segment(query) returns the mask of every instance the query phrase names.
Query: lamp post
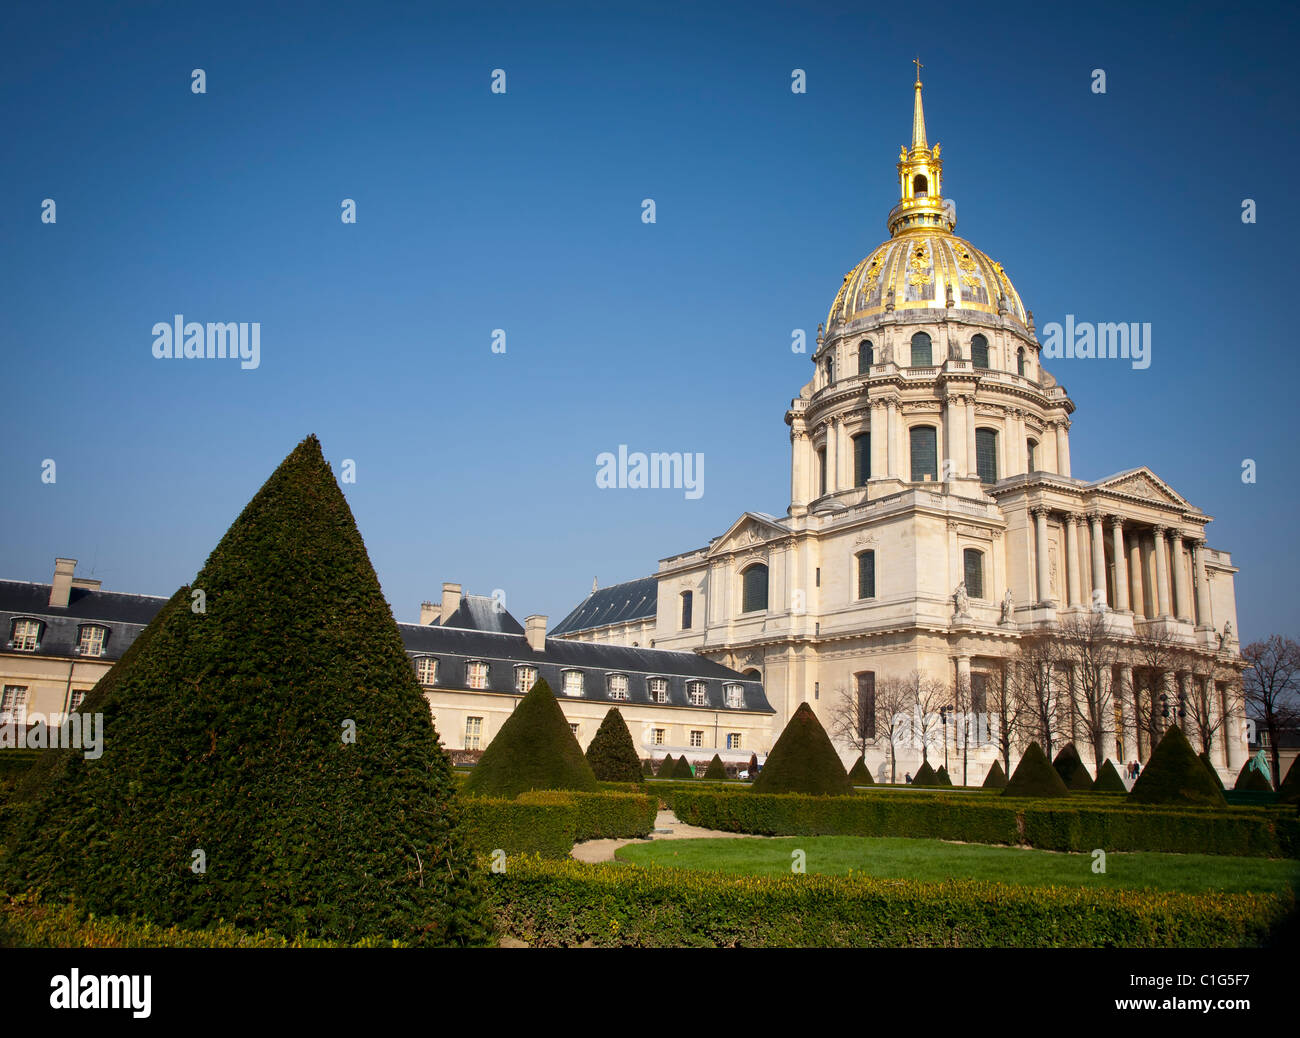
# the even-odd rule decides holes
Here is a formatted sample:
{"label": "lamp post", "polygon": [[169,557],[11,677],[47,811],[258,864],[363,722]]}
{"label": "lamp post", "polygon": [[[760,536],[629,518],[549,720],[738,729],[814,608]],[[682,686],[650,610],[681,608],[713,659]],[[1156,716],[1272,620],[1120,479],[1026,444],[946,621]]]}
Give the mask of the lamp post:
{"label": "lamp post", "polygon": [[950,705],[940,706],[940,711],[943,728],[944,754],[944,765],[945,773],[948,774],[948,743],[946,730],[948,715],[954,708]]}

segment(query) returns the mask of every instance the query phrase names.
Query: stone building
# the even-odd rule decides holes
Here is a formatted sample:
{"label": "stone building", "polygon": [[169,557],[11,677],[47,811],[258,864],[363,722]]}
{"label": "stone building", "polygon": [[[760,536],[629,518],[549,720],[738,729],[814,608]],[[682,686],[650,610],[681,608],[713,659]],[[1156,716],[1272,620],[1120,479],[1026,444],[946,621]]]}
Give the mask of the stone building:
{"label": "stone building", "polygon": [[[1074,475],[1069,457],[1074,400],[1043,366],[1034,320],[1001,264],[955,233],[955,213],[942,195],[941,145],[928,145],[918,74],[910,146],[902,147],[897,164],[899,199],[886,218],[890,237],[845,275],[817,337],[814,374],[785,412],[792,450],[789,510],[782,517],[748,511],[704,547],[663,558],[654,576],[593,592],[553,633],[572,640],[646,644],[703,654],[762,682],[776,711],[773,737],[801,702],[809,701],[827,727],[847,693],[873,703],[877,681],[914,674],[970,692],[976,706],[989,711],[990,689],[1021,674],[1013,666],[1028,635],[1058,629],[1070,619],[1102,612],[1114,654],[1098,671],[1106,702],[1104,757],[1145,760],[1164,725],[1186,715],[1195,696],[1213,705],[1214,762],[1224,775],[1234,774],[1246,754],[1232,558],[1206,544],[1208,516],[1145,466],[1095,480]],[[1075,740],[1086,762],[1097,766],[1067,702],[1062,708],[1062,741]],[[1088,684],[1076,667],[1061,666],[1061,692],[1072,695]],[[992,747],[979,751],[971,780],[979,781],[995,756]],[[883,777],[885,753],[877,739],[867,761]],[[899,776],[921,759],[916,747],[900,755]]]}

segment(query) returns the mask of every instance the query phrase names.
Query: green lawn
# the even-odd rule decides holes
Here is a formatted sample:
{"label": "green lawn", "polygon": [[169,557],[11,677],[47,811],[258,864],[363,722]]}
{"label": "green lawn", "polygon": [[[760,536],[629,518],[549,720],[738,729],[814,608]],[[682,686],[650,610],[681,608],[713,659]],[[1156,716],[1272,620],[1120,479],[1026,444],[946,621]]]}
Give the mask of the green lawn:
{"label": "green lawn", "polygon": [[837,836],[806,837],[666,840],[627,845],[616,852],[619,860],[639,866],[661,866],[769,876],[790,874],[794,849],[805,851],[807,872],[842,875],[851,871],[877,877],[937,881],[959,878],[1037,886],[1097,886],[1109,888],[1151,888],[1185,892],[1218,891],[1268,893],[1300,890],[1300,861],[1201,855],[1146,853],[1107,853],[1105,874],[1093,873],[1093,856],[922,839]]}

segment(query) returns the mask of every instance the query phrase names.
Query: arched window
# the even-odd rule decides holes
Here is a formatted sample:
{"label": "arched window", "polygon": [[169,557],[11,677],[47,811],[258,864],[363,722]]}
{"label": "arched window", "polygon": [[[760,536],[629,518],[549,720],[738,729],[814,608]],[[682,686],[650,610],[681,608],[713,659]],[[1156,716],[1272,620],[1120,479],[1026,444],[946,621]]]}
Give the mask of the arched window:
{"label": "arched window", "polygon": [[923,332],[918,332],[911,338],[911,367],[926,367],[933,365],[933,355],[930,335]]}
{"label": "arched window", "polygon": [[986,484],[996,483],[998,477],[997,452],[997,431],[979,427],[976,431],[976,447],[977,469],[981,483]]}
{"label": "arched window", "polygon": [[852,438],[854,455],[854,486],[859,487],[867,485],[870,478],[870,433],[862,433]]}
{"label": "arched window", "polygon": [[855,675],[857,690],[857,714],[855,726],[856,733],[860,738],[868,740],[876,738],[876,701],[875,672],[859,672]]}
{"label": "arched window", "polygon": [[18,618],[11,623],[10,642],[9,647],[16,651],[33,652],[39,648],[40,639],[44,624],[36,619]]}
{"label": "arched window", "polygon": [[972,364],[975,369],[989,369],[989,349],[987,339],[981,334],[976,334],[971,341],[971,356]]}
{"label": "arched window", "polygon": [[423,686],[431,686],[437,683],[438,660],[434,657],[422,656],[416,658],[414,662],[418,682]]}
{"label": "arched window", "polygon": [[874,348],[871,340],[863,340],[860,344],[858,350],[858,375],[868,374],[871,366],[875,363],[874,358]]}
{"label": "arched window", "polygon": [[742,613],[765,611],[768,607],[768,566],[757,562],[742,573]]}
{"label": "arched window", "polygon": [[827,453],[825,447],[817,451],[818,464],[819,468],[819,480],[818,484],[819,492],[819,496],[828,493],[827,476]]}
{"label": "arched window", "polygon": [[869,599],[876,597],[875,569],[874,550],[865,550],[858,554],[858,599]]}
{"label": "arched window", "polygon": [[937,439],[935,426],[917,426],[910,429],[911,481],[920,482],[926,479],[937,480]]}
{"label": "arched window", "polygon": [[103,655],[109,632],[107,628],[99,625],[88,624],[80,627],[77,650],[80,655],[92,657],[98,657]]}
{"label": "arched window", "polygon": [[1025,376],[1025,351],[1023,347],[1017,349],[1017,374],[1021,376]]}
{"label": "arched window", "polygon": [[914,197],[920,198],[924,198],[928,196],[928,185],[925,175],[917,174],[913,180],[913,187]]}
{"label": "arched window", "polygon": [[1032,472],[1037,470],[1036,454],[1039,442],[1031,438],[1027,440],[1027,467],[1028,471]]}
{"label": "arched window", "polygon": [[750,668],[742,672],[742,675],[748,680],[757,681],[761,681],[761,674],[759,670],[755,668]]}
{"label": "arched window", "polygon": [[976,549],[966,548],[963,553],[963,571],[967,594],[972,599],[980,599],[984,598],[983,579],[983,553]]}
{"label": "arched window", "polygon": [[681,628],[688,631],[692,626],[693,592],[689,590],[681,592]]}

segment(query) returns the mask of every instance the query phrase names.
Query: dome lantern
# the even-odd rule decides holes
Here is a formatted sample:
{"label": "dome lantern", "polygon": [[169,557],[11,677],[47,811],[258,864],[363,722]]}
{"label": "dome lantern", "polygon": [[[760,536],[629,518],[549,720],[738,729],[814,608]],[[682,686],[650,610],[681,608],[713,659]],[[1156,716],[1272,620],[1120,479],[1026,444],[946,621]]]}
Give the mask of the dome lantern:
{"label": "dome lantern", "polygon": [[951,231],[955,225],[955,217],[944,204],[941,189],[942,174],[941,147],[937,142],[931,150],[927,142],[923,108],[920,70],[923,66],[918,58],[913,61],[916,66],[912,139],[911,148],[901,147],[898,165],[900,200],[888,216],[888,226],[891,236],[917,229],[940,229]]}

